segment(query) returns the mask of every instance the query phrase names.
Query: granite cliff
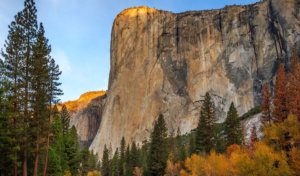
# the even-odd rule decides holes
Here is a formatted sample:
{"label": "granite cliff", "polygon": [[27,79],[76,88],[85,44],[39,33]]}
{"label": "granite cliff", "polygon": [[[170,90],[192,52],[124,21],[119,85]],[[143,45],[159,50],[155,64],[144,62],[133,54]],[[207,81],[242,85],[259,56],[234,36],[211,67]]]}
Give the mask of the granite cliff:
{"label": "granite cliff", "polygon": [[123,135],[128,143],[134,140],[138,143],[149,137],[153,127],[153,123],[161,112],[164,116],[170,134],[176,134],[178,127],[183,134],[196,127],[199,116],[199,111],[204,93],[209,92],[212,96],[215,103],[219,122],[223,121],[231,102],[235,104],[240,115],[261,103],[262,85],[267,82],[272,86],[276,76],[277,63],[280,61],[285,63],[288,71],[291,46],[295,46],[300,52],[300,0],[265,0],[255,4],[244,6],[228,6],[222,9],[202,11],[192,11],[180,13],[174,13],[145,7],[129,8],[120,13],[116,18],[112,27],[111,40],[111,67],[109,79],[109,85],[105,104],[101,110],[102,116],[100,127],[90,147],[91,150],[102,153],[104,145],[111,145],[113,150],[118,146]]}
{"label": "granite cliff", "polygon": [[93,92],[89,92],[82,94],[79,98],[79,99],[72,101],[68,101],[58,105],[58,110],[61,110],[62,106],[65,105],[69,112],[71,117],[70,118],[70,127],[74,125],[76,127],[81,148],[85,146],[89,146],[97,133],[98,130],[101,122],[102,116],[102,112],[106,97],[106,92],[104,91],[91,91]]}

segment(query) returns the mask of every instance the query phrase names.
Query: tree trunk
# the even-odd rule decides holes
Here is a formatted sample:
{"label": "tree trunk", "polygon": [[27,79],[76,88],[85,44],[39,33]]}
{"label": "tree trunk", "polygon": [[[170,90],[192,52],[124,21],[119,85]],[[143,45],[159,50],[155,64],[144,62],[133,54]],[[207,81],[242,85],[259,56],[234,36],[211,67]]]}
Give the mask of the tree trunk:
{"label": "tree trunk", "polygon": [[14,154],[14,161],[15,159],[14,164],[14,176],[17,176],[17,151],[15,151]]}
{"label": "tree trunk", "polygon": [[35,159],[34,172],[34,176],[37,176],[38,170],[38,166],[39,156],[38,151],[39,153],[39,144],[36,145],[37,149]]}
{"label": "tree trunk", "polygon": [[25,145],[24,154],[23,167],[23,176],[27,176],[27,150]]}
{"label": "tree trunk", "polygon": [[50,136],[48,131],[48,136],[47,140],[46,151],[45,162],[43,176],[46,176],[47,170],[48,155],[49,144],[50,142]]}

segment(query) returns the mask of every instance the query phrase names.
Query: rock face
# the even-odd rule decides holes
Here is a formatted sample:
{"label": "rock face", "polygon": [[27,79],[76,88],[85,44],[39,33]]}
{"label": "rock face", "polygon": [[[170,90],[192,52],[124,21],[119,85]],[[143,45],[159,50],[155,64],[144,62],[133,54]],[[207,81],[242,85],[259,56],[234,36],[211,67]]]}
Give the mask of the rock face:
{"label": "rock face", "polygon": [[84,108],[71,115],[70,126],[74,125],[76,127],[80,144],[81,149],[85,146],[90,146],[91,143],[98,131],[101,121],[102,118],[103,108],[105,104],[106,95],[105,94],[103,95],[98,97],[91,100],[89,104]]}
{"label": "rock face", "polygon": [[66,106],[71,116],[70,121],[70,127],[74,125],[76,127],[81,149],[85,146],[89,146],[97,133],[101,122],[103,108],[105,104],[106,96],[105,91],[95,91],[91,92],[88,92],[84,94],[82,94],[78,100],[71,101],[65,102],[57,106],[60,111],[62,104]]}
{"label": "rock face", "polygon": [[154,122],[160,113],[163,113],[170,134],[176,134],[178,127],[183,134],[196,127],[199,116],[199,111],[204,94],[208,91],[212,96],[215,103],[219,122],[223,121],[231,102],[235,104],[240,115],[246,112],[251,108],[260,104],[262,87],[265,82],[270,83],[272,89],[277,62],[282,60],[288,67],[291,47],[295,45],[300,52],[300,0],[266,0],[255,4],[246,6],[230,6],[219,10],[199,11],[191,11],[177,14],[145,7],[132,8],[125,10],[118,15],[114,22],[111,37],[111,66],[107,96],[100,127],[98,132],[89,148],[101,154],[105,145],[111,145],[113,150],[118,146],[123,135],[128,143],[134,140],[138,143],[150,136]]}

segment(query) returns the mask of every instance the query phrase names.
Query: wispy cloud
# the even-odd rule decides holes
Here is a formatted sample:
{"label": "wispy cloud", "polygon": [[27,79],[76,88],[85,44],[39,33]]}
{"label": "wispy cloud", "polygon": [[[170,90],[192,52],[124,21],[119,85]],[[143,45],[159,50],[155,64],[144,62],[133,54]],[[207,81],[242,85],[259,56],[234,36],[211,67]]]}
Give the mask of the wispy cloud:
{"label": "wispy cloud", "polygon": [[53,58],[54,58],[62,71],[63,76],[65,76],[70,75],[70,74],[72,70],[69,60],[69,59],[65,53],[60,49],[54,49],[52,54]]}

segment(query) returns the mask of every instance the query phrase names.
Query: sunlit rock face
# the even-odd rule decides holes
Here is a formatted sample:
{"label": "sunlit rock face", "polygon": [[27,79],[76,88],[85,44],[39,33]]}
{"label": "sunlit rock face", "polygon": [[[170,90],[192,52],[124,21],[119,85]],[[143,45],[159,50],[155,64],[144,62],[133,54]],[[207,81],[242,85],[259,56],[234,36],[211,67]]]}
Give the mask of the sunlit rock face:
{"label": "sunlit rock face", "polygon": [[97,133],[101,122],[102,117],[102,113],[106,98],[106,96],[105,91],[95,91],[91,92],[88,92],[81,95],[79,99],[72,101],[65,102],[59,105],[58,106],[58,110],[61,110],[63,104],[64,105],[66,106],[71,116],[70,119],[70,127],[74,125],[76,127],[79,141],[80,142],[80,146],[81,148],[87,146],[89,146]]}
{"label": "sunlit rock face", "polygon": [[299,8],[300,4],[298,0],[267,0],[255,4],[246,6],[230,6],[219,10],[197,11],[186,12],[177,14],[145,7],[127,9],[119,14],[113,23],[111,38],[111,66],[107,96],[100,127],[90,148],[97,152],[102,153],[104,145],[111,146],[113,150],[118,146],[123,135],[128,143],[134,140],[140,144],[142,140],[149,138],[154,122],[160,113],[164,115],[170,135],[176,134],[178,127],[182,133],[187,133],[197,125],[201,103],[206,92],[210,93],[216,106],[218,121],[223,122],[231,102],[235,104],[240,115],[261,103],[261,97],[262,87],[265,82],[270,83],[272,88],[276,69],[277,61],[281,60],[288,65],[291,47],[295,44],[300,52],[300,15]]}

